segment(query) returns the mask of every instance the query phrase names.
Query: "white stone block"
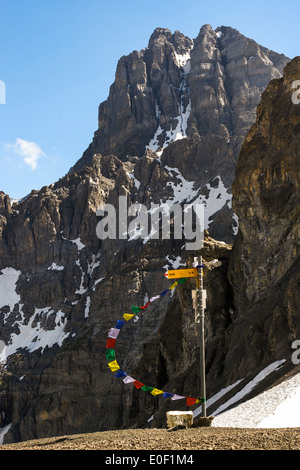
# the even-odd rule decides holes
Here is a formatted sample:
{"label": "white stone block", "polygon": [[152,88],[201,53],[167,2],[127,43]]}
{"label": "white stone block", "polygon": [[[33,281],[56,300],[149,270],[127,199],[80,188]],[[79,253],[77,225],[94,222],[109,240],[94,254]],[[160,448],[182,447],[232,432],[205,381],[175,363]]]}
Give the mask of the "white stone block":
{"label": "white stone block", "polygon": [[191,411],[170,411],[166,413],[167,419],[167,428],[172,428],[178,426],[183,426],[187,428],[191,428],[193,423],[193,412]]}

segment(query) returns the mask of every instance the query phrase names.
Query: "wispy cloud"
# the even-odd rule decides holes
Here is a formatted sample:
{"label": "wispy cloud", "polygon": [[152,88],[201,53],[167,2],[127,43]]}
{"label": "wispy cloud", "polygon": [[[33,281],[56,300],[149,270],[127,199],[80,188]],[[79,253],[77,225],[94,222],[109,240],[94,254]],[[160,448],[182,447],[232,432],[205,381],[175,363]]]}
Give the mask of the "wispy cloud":
{"label": "wispy cloud", "polygon": [[39,158],[46,155],[40,147],[39,145],[34,142],[30,142],[22,139],[21,138],[17,138],[14,144],[7,143],[5,146],[12,151],[17,155],[22,156],[24,163],[31,167],[32,170],[35,170],[37,167],[37,163]]}

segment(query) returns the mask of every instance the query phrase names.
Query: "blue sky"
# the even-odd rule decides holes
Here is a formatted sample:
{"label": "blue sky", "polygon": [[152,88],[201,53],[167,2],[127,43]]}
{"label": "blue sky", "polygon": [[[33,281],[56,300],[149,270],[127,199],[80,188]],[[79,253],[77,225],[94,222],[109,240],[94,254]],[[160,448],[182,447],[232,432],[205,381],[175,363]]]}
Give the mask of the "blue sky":
{"label": "blue sky", "polygon": [[169,28],[172,32],[178,30],[193,39],[197,36],[202,25],[208,23],[214,28],[224,25],[233,27],[262,45],[293,58],[299,54],[299,0],[222,1],[174,0],[68,0],[0,0],[0,81],[6,88],[6,101],[3,105],[0,91],[0,189],[14,198],[21,198],[32,190],[53,183],[66,174],[69,169],[80,157],[91,141],[97,126],[98,105],[107,98],[110,86],[113,82],[118,59],[123,55],[145,48],[152,33],[156,27]]}

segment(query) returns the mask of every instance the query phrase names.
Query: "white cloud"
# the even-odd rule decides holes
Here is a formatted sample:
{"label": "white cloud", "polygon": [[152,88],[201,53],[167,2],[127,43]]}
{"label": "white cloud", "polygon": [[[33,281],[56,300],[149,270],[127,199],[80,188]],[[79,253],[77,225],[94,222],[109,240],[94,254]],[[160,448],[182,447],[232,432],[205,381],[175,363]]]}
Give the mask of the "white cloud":
{"label": "white cloud", "polygon": [[38,159],[42,156],[46,156],[42,150],[39,145],[33,142],[29,142],[20,138],[17,138],[15,144],[6,144],[6,147],[11,150],[16,154],[22,157],[25,164],[31,167],[32,170],[35,170],[37,167],[37,163]]}

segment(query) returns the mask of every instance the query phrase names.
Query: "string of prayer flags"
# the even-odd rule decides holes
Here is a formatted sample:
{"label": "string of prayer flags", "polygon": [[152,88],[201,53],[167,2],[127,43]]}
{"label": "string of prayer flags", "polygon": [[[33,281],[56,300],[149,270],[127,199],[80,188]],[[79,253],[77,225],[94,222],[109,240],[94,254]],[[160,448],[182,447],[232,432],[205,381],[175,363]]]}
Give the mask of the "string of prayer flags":
{"label": "string of prayer flags", "polygon": [[[180,279],[172,284],[169,288],[164,290],[160,295],[157,295],[151,298],[144,306],[140,307],[134,305],[130,308],[133,312],[135,314],[139,313],[141,310],[145,310],[148,306],[156,300],[163,296],[165,296],[169,291],[174,289],[178,284],[182,284],[187,280],[185,279]],[[124,314],[123,316],[127,321],[129,314]]]}
{"label": "string of prayer flags", "polygon": [[204,398],[200,397],[195,398],[189,397],[188,398],[187,396],[186,401],[187,406],[191,406],[197,403],[202,403],[206,400]]}
{"label": "string of prayer flags", "polygon": [[116,359],[115,350],[115,344],[122,327],[138,313],[141,311],[146,309],[151,303],[164,296],[178,285],[182,284],[188,279],[182,278],[175,282],[167,289],[160,294],[153,297],[142,307],[135,306],[131,306],[132,314],[126,313],[123,314],[123,320],[118,320],[114,328],[109,329],[106,345],[106,357],[108,362],[108,366],[112,372],[116,372],[114,377],[123,379],[123,384],[128,384],[132,383],[136,389],[146,392],[150,392],[153,396],[158,396],[162,395],[164,399],[172,398],[170,400],[177,400],[186,399],[187,406],[191,406],[197,403],[202,403],[206,400],[202,397],[192,398],[170,393],[145,384],[126,374],[120,367]]}

